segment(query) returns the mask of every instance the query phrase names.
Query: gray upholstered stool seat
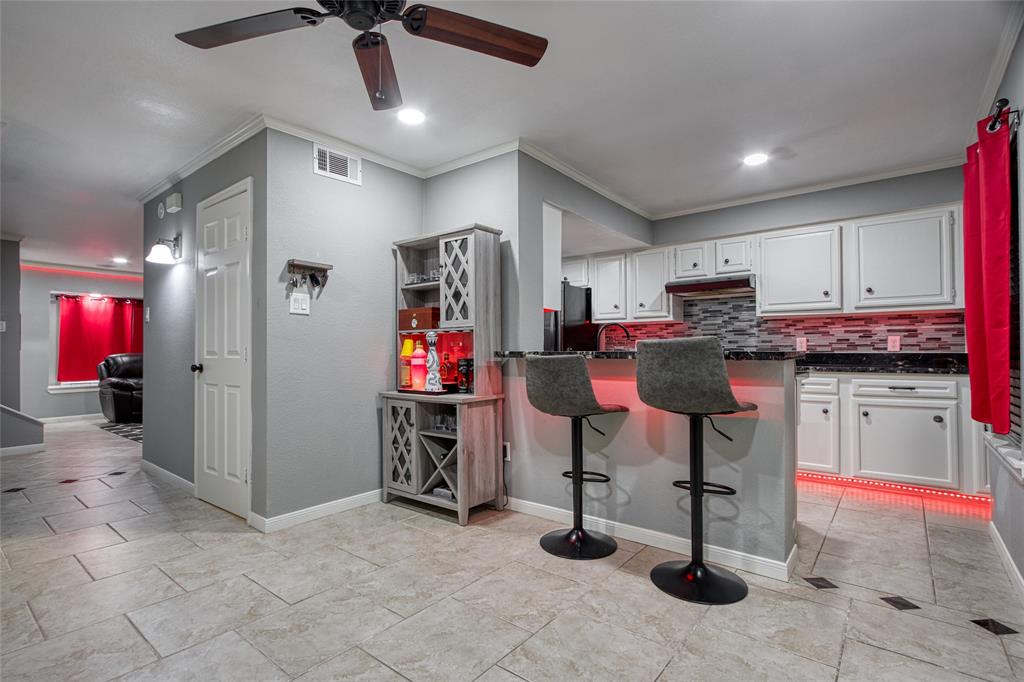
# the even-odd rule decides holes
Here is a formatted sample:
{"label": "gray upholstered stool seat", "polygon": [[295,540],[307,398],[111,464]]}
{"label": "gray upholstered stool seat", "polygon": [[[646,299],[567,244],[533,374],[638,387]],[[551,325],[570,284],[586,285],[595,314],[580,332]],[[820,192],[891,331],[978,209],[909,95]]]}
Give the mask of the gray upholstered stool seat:
{"label": "gray upholstered stool seat", "polygon": [[608,483],[611,479],[604,473],[583,470],[582,423],[589,417],[603,414],[628,412],[628,408],[620,405],[599,403],[594,393],[585,358],[580,355],[541,356],[528,355],[526,359],[527,398],[537,410],[555,416],[569,417],[571,421],[572,451],[572,469],[561,474],[572,480],[573,500],[573,528],[553,531],[541,538],[540,544],[549,553],[569,559],[597,559],[614,553],[618,545],[613,538],[601,533],[584,529],[582,523],[582,487],[584,483]]}
{"label": "gray upholstered stool seat", "polygon": [[704,481],[703,444],[703,420],[712,416],[754,411],[758,405],[738,401],[732,391],[720,342],[714,337],[690,338],[639,342],[637,349],[637,385],[640,398],[645,403],[659,409],[688,416],[690,431],[690,480],[673,481],[673,486],[690,491],[691,500],[691,562],[676,561],[660,564],[651,570],[651,579],[662,591],[684,600],[708,604],[727,604],[742,600],[748,592],[745,582],[738,576],[728,571],[705,565],[703,558],[703,494],[735,495],[738,491],[726,485]]}

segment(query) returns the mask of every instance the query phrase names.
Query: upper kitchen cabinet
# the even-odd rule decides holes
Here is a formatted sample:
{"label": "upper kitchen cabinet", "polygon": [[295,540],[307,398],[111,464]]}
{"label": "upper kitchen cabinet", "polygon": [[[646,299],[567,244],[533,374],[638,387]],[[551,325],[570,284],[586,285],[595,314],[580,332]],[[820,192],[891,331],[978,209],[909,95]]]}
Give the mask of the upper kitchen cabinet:
{"label": "upper kitchen cabinet", "polygon": [[476,255],[474,251],[474,235],[469,233],[440,240],[440,328],[469,327],[474,324],[475,293],[474,288],[474,272],[476,264]]}
{"label": "upper kitchen cabinet", "polygon": [[841,225],[832,224],[785,230],[761,235],[759,278],[757,284],[757,309],[759,314],[838,310],[842,310],[840,253]]}
{"label": "upper kitchen cabinet", "polygon": [[[592,320],[597,321],[619,321],[627,319],[626,284],[626,254],[615,254],[604,256],[597,256],[592,259],[592,272],[590,284],[592,288]],[[664,287],[664,281],[660,284]]]}
{"label": "upper kitchen cabinet", "polygon": [[708,242],[699,243],[676,246],[673,251],[672,258],[673,263],[672,278],[676,280],[710,276],[715,271],[712,262],[711,251],[712,243]]}
{"label": "upper kitchen cabinet", "polygon": [[669,278],[669,251],[665,249],[653,249],[631,253],[631,317],[635,319],[663,319],[671,316],[670,299],[664,288]]}
{"label": "upper kitchen cabinet", "polygon": [[715,274],[721,274],[751,272],[753,265],[754,238],[750,237],[739,237],[731,239],[718,240],[714,242],[715,262]]}
{"label": "upper kitchen cabinet", "polygon": [[589,259],[585,257],[579,258],[564,259],[562,262],[562,279],[573,286],[585,287],[590,285],[589,270]]}
{"label": "upper kitchen cabinet", "polygon": [[953,226],[956,221],[956,209],[949,207],[881,216],[855,221],[851,223],[852,268],[855,279],[856,295],[850,295],[847,300],[854,300],[854,309],[890,308],[897,307],[914,308],[938,306],[949,307],[955,303]]}

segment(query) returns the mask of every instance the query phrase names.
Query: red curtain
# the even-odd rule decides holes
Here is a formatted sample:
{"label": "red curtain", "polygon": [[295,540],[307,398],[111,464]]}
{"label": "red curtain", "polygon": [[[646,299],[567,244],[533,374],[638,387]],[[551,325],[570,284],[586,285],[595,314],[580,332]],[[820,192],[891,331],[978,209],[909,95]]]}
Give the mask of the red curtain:
{"label": "red curtain", "polygon": [[972,403],[971,415],[974,420],[990,424],[996,433],[1005,434],[1010,430],[1010,383],[1011,333],[1010,294],[1011,205],[1010,147],[1008,113],[1003,113],[1004,119],[996,132],[987,132],[990,117],[977,123],[978,142],[967,148],[967,162],[964,167],[965,183],[963,217],[965,260],[965,314]]}
{"label": "red curtain", "polygon": [[136,299],[79,297],[63,296],[59,299],[59,327],[57,382],[89,381],[97,379],[96,366],[108,355],[127,352],[142,352],[143,318],[142,302]]}

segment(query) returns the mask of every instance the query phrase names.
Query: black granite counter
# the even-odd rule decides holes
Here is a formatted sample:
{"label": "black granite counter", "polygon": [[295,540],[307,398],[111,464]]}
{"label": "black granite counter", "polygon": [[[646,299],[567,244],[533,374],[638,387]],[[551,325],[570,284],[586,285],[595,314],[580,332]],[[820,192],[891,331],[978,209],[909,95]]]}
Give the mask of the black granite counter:
{"label": "black granite counter", "polygon": [[[513,358],[522,358],[528,355],[542,355],[546,356],[559,355],[581,355],[589,359],[636,359],[636,350],[603,350],[601,351],[495,351],[495,357],[500,359]],[[762,351],[732,350],[724,350],[726,360],[743,361],[780,361],[800,358],[806,354],[802,352],[774,350]]]}
{"label": "black granite counter", "polygon": [[968,374],[967,353],[953,353],[935,352],[913,353],[896,352],[888,353],[831,353],[808,352],[796,362],[799,369],[809,371],[855,373],[938,374]]}

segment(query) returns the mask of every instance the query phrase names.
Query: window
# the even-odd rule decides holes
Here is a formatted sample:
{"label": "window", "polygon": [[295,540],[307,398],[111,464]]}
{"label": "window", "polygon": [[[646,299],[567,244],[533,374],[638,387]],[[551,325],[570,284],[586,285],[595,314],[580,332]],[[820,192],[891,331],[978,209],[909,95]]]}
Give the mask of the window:
{"label": "window", "polygon": [[97,384],[97,365],[107,356],[115,353],[142,352],[143,324],[142,300],[98,294],[74,294],[60,293],[53,296],[55,307],[53,336],[55,343],[54,365],[51,374],[53,388],[80,389],[88,390]]}

